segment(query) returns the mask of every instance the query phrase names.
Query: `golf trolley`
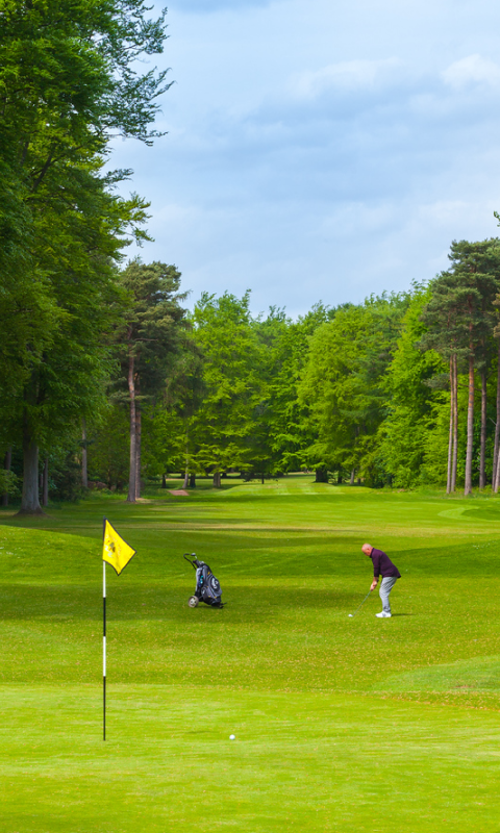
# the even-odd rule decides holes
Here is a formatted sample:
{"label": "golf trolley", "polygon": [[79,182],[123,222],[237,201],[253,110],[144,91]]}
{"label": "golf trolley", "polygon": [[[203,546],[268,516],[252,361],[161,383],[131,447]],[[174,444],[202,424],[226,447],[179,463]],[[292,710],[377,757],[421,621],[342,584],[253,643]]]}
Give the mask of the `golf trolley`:
{"label": "golf trolley", "polygon": [[221,600],[222,592],[219,581],[213,574],[209,565],[202,561],[197,559],[195,553],[186,553],[183,557],[192,565],[196,572],[196,588],[194,594],[188,599],[188,605],[193,608],[197,607],[200,601],[212,607],[222,608],[224,605]]}

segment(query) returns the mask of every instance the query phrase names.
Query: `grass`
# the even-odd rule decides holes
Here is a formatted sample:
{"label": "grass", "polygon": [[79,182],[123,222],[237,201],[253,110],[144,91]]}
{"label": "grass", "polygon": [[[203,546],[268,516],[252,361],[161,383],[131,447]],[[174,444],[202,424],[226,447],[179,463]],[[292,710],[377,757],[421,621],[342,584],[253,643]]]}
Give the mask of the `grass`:
{"label": "grass", "polygon": [[[441,831],[488,833],[499,830],[500,698],[498,499],[491,497],[464,499],[312,484],[311,477],[291,477],[272,484],[230,484],[220,492],[203,488],[185,498],[158,492],[134,507],[114,496],[90,498],[78,506],[51,508],[47,518],[21,520],[9,511],[0,511],[0,632],[3,647],[0,668],[0,833],[168,833],[183,827],[193,833],[232,829],[248,833],[272,833],[285,830],[426,833]],[[108,570],[108,741],[101,740],[101,543],[103,514],[139,552],[120,578]],[[347,618],[369,589],[371,564],[359,551],[365,540],[387,551],[403,573],[392,594],[393,619],[377,621],[378,597],[371,597],[354,619]],[[189,550],[209,562],[221,582],[228,605],[223,611],[187,608],[195,576],[181,556]]]}

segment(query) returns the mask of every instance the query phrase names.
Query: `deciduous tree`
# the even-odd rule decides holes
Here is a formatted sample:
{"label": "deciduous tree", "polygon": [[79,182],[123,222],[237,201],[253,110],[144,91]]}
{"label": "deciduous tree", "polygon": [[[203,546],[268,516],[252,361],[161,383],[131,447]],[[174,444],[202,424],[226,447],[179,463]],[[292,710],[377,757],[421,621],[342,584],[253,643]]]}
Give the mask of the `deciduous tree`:
{"label": "deciduous tree", "polygon": [[[0,157],[7,198],[2,203],[0,230],[8,245],[3,257],[9,267],[0,274],[2,300],[7,300],[8,315],[4,334],[10,359],[6,363],[2,387],[14,386],[19,401],[12,410],[16,422],[22,425],[24,465],[22,512],[40,512],[38,493],[38,447],[54,424],[54,414],[68,422],[80,416],[92,403],[103,357],[98,330],[113,281],[112,261],[118,259],[127,227],[143,220],[145,205],[137,197],[122,201],[110,189],[130,172],[123,171],[103,176],[102,169],[112,135],[132,136],[150,144],[156,134],[150,127],[158,108],[157,98],[166,87],[164,74],[151,70],[141,74],[139,56],[162,51],[165,34],[164,15],[149,21],[144,0],[4,0],[0,16]],[[16,368],[20,370],[17,383],[12,381]]]}

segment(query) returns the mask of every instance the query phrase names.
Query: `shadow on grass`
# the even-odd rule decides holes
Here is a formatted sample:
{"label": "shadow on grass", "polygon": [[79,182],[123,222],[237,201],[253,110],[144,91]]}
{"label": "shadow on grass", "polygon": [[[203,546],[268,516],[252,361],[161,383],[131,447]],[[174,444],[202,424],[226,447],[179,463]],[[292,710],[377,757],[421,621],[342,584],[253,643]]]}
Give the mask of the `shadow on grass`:
{"label": "shadow on grass", "polygon": [[[203,603],[193,610],[188,607],[188,599],[192,593],[192,587],[181,588],[135,586],[108,589],[107,604],[108,616],[116,620],[140,621],[157,620],[182,624],[200,622],[200,616],[224,617],[226,624],[238,624],[243,620],[259,621],[268,618],[270,614],[287,614],[301,611],[326,610],[348,612],[355,606],[359,594],[337,590],[318,590],[296,587],[271,589],[267,588],[232,586],[223,594],[224,610],[213,609]],[[0,589],[0,621],[58,621],[66,619],[83,620],[98,620],[102,614],[102,599],[97,589],[61,585],[57,586],[3,585]]]}

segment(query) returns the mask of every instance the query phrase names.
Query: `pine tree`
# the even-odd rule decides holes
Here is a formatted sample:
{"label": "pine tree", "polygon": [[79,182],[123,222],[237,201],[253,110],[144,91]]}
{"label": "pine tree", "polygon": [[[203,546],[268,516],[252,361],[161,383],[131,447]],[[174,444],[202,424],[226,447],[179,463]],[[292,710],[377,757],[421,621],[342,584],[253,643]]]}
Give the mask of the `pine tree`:
{"label": "pine tree", "polygon": [[448,491],[454,491],[456,483],[457,430],[458,416],[458,369],[462,362],[466,364],[468,383],[467,434],[464,493],[470,494],[472,487],[472,470],[474,427],[475,371],[479,371],[481,379],[481,420],[480,487],[485,486],[486,420],[487,370],[491,349],[490,345],[494,319],[493,303],[500,286],[500,240],[492,239],[472,244],[466,241],[452,242],[450,254],[451,268],[439,276],[432,284],[432,298],[421,316],[429,330],[422,340],[423,347],[432,347],[449,362],[451,400],[449,449],[452,458],[448,465]]}
{"label": "pine tree", "polygon": [[181,275],[175,267],[158,262],[144,264],[137,258],[129,263],[121,275],[121,284],[127,295],[127,305],[123,314],[124,322],[117,330],[116,336],[122,367],[122,383],[126,380],[130,419],[130,456],[128,502],[134,502],[140,497],[141,483],[141,460],[142,408],[144,403],[160,397],[166,390],[169,373],[173,371],[174,358],[181,349],[183,333],[187,327],[186,310],[181,306],[187,295],[179,292]]}

